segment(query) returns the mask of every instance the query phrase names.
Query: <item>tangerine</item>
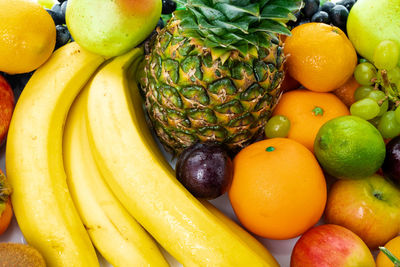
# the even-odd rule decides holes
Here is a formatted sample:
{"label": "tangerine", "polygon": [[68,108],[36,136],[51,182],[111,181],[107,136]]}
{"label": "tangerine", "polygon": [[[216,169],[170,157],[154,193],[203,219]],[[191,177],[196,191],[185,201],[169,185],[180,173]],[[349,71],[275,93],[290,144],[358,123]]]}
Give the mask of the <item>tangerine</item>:
{"label": "tangerine", "polygon": [[[384,246],[387,249],[397,258],[400,259],[400,236],[397,236],[386,243]],[[381,251],[380,251],[376,259],[376,266],[379,267],[393,267],[394,263]]]}
{"label": "tangerine", "polygon": [[40,5],[30,0],[9,0],[0,2],[0,71],[12,74],[24,73],[29,72],[34,70],[44,63],[50,56],[54,50],[56,39],[56,31],[54,22],[48,12]]}
{"label": "tangerine", "polygon": [[361,86],[360,85],[355,79],[353,75],[346,83],[333,91],[334,94],[348,107],[350,107],[355,101],[354,94],[357,88]]}
{"label": "tangerine", "polygon": [[284,49],[284,53],[288,55],[287,64],[289,74],[298,81],[305,87],[310,90],[318,92],[329,92],[343,85],[352,75],[357,63],[357,54],[352,44],[343,31],[337,27],[321,23],[306,23],[292,29],[292,35],[286,38]]}
{"label": "tangerine", "polygon": [[323,213],[327,196],[325,179],[322,171],[313,154],[301,144],[293,140],[285,138],[273,138],[251,144],[239,152],[234,159],[234,174],[232,183],[228,191],[230,200],[234,211],[242,225],[251,232],[262,237],[274,239],[288,239],[298,236],[317,223]]}
{"label": "tangerine", "polygon": [[350,114],[349,110],[341,100],[332,93],[327,93],[313,92],[308,90],[300,89],[284,93],[281,98],[272,115],[281,115],[286,116],[289,120],[291,125],[289,131],[288,138],[295,140],[306,146],[313,153],[314,141],[319,129],[323,124],[331,119],[341,116]]}

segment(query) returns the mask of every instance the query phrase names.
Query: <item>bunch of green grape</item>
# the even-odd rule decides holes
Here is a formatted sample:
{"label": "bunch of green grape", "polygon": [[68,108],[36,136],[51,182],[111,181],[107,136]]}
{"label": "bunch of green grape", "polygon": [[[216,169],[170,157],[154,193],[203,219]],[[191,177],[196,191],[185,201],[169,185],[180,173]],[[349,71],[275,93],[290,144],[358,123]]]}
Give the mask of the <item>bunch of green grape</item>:
{"label": "bunch of green grape", "polygon": [[369,121],[376,126],[384,138],[392,138],[400,134],[400,69],[399,65],[400,49],[396,42],[385,40],[380,43],[375,49],[373,59],[373,64],[363,59],[360,62],[356,67],[354,73],[354,77],[361,86],[355,91],[354,97],[356,101],[350,108],[351,114],[362,118]]}

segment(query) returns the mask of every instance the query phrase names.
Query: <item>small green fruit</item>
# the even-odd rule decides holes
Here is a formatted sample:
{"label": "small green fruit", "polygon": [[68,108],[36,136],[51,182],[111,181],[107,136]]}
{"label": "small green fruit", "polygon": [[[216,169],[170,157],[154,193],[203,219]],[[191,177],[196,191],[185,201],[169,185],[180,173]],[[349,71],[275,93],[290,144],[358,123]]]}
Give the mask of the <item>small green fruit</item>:
{"label": "small green fruit", "polygon": [[70,32],[75,41],[84,48],[94,53],[110,57],[121,55],[141,43],[154,29],[161,15],[162,4],[162,0],[69,0],[66,13],[66,22]]}

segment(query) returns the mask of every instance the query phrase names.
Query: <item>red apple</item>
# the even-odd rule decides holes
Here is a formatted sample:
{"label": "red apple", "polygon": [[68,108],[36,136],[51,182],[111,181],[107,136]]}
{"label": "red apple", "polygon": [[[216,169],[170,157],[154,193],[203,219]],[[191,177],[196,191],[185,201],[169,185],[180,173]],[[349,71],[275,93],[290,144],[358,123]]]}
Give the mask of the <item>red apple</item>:
{"label": "red apple", "polygon": [[339,180],[334,183],[328,194],[327,206],[325,211],[326,221],[329,223],[337,224],[348,228],[362,238],[369,248],[373,249],[384,244],[398,234],[400,229],[400,190],[386,179],[379,175],[374,175],[358,180]]}
{"label": "red apple", "polygon": [[370,267],[375,267],[374,259],[369,249],[360,237],[344,227],[332,224],[326,224],[312,228],[303,234],[296,244],[292,252],[290,267],[351,267],[355,266]]}
{"label": "red apple", "polygon": [[14,95],[10,85],[8,83],[3,76],[0,75],[0,144],[1,146],[6,137],[7,133],[10,123],[14,107]]}

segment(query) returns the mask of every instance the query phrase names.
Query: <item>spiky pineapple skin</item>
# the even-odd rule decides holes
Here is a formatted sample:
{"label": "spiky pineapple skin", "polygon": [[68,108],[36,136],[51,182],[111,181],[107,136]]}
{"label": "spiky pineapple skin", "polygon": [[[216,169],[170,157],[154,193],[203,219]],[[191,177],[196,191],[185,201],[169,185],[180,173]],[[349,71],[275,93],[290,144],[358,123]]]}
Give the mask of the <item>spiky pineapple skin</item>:
{"label": "spiky pineapple skin", "polygon": [[221,58],[212,58],[211,49],[203,46],[194,37],[185,37],[180,28],[179,20],[171,20],[165,28],[160,31],[153,41],[151,52],[145,58],[143,71],[141,77],[142,90],[145,96],[145,106],[152,125],[162,144],[171,152],[178,154],[184,149],[198,142],[215,141],[224,144],[233,151],[237,151],[262,135],[264,127],[281,95],[280,85],[284,76],[283,65],[284,59],[282,43],[278,38],[271,40],[270,49],[258,48],[257,56],[248,54],[245,58],[237,51],[232,51],[226,61],[222,62]]}

